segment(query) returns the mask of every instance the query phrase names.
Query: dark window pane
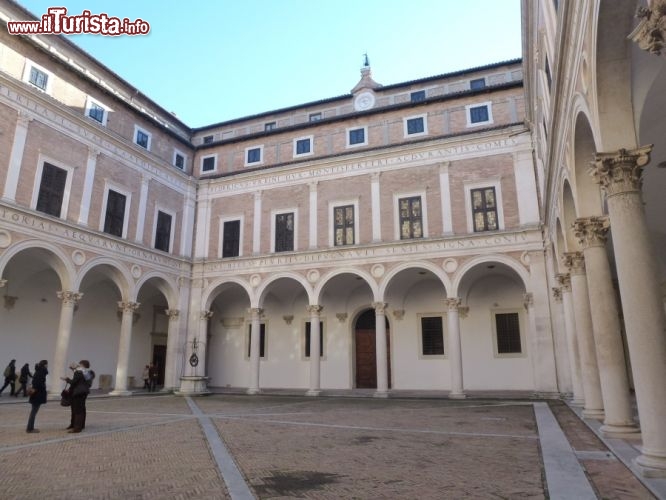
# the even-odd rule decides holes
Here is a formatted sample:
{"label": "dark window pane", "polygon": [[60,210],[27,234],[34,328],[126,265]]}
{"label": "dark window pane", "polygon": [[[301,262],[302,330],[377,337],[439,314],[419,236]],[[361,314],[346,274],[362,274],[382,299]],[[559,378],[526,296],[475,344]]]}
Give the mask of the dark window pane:
{"label": "dark window pane", "polygon": [[470,108],[470,119],[471,123],[476,123],[485,122],[489,120],[488,109],[486,105],[482,106]]}
{"label": "dark window pane", "polygon": [[167,252],[169,251],[172,219],[172,216],[158,210],[155,240],[155,248]]}
{"label": "dark window pane", "polygon": [[275,235],[276,240],[275,243],[275,252],[289,251],[293,251],[294,247],[294,213],[276,214]]}
{"label": "dark window pane", "polygon": [[519,322],[519,318],[518,313],[495,314],[497,339],[497,348],[499,354],[508,353],[521,353],[521,344]]}
{"label": "dark window pane", "polygon": [[123,237],[124,220],[126,205],[126,196],[109,189],[107,197],[107,202],[104,227],[103,232],[116,236]]}
{"label": "dark window pane", "polygon": [[270,122],[265,124],[265,131],[267,131],[274,130],[276,127],[276,122]]}
{"label": "dark window pane", "polygon": [[310,153],[311,148],[310,147],[310,139],[300,139],[302,140],[297,140],[296,145],[296,154],[303,154]]}
{"label": "dark window pane", "polygon": [[239,256],[240,240],[240,220],[230,221],[224,222],[223,231],[223,248],[222,257],[234,257]]}
{"label": "dark window pane", "polygon": [[413,92],[410,94],[410,98],[411,102],[419,102],[424,101],[426,97],[424,89],[420,91]]}
{"label": "dark window pane", "polygon": [[442,317],[437,316],[435,317],[422,317],[421,321],[422,341],[423,355],[444,355],[443,326]]}
{"label": "dark window pane", "polygon": [[485,78],[478,78],[480,79],[475,79],[470,81],[470,86],[471,90],[477,90],[485,88],[486,84],[485,83]]}
{"label": "dark window pane", "polygon": [[424,120],[421,116],[420,118],[408,119],[407,122],[407,130],[408,134],[424,133]]}
{"label": "dark window pane", "polygon": [[[310,358],[310,342],[311,336],[310,338],[311,328],[311,322],[307,321],[305,325],[305,357]],[[320,357],[323,357],[324,353],[323,338],[323,322],[320,322],[320,336],[319,334],[320,340]]]}
{"label": "dark window pane", "polygon": [[149,139],[148,135],[144,132],[140,130],[137,130],[136,140],[136,144],[146,149],[148,149],[148,145]]}
{"label": "dark window pane", "polygon": [[334,216],[335,246],[347,245],[351,245],[355,243],[354,238],[354,205],[347,205],[349,206],[335,207],[334,210]]}
{"label": "dark window pane", "polygon": [[[265,340],[266,334],[265,323],[260,323],[260,358],[265,357]],[[248,357],[251,357],[251,350],[252,332],[252,328],[251,323],[248,328],[248,333],[249,337],[248,344]]]}
{"label": "dark window pane", "polygon": [[202,164],[202,170],[203,172],[215,170],[215,167],[216,157],[212,156],[214,157],[207,157],[203,159]]}
{"label": "dark window pane", "polygon": [[472,208],[475,232],[494,230],[499,230],[498,224],[496,202],[495,187],[471,190]]}
{"label": "dark window pane", "polygon": [[260,162],[261,160],[261,149],[259,148],[255,148],[247,151],[247,163],[253,163]]}
{"label": "dark window pane", "polygon": [[44,162],[38,197],[36,210],[56,217],[60,217],[64,195],[64,193],[67,177],[67,171]]}
{"label": "dark window pane", "polygon": [[99,122],[99,123],[103,123],[104,115],[104,108],[94,103],[93,102],[88,112],[89,117]]}
{"label": "dark window pane", "polygon": [[203,144],[209,144],[213,142],[214,138],[214,136],[213,135],[203,136]]}
{"label": "dark window pane", "polygon": [[33,67],[30,73],[30,82],[34,85],[43,90],[46,90],[48,82],[48,75],[44,72]]}
{"label": "dark window pane", "polygon": [[309,121],[311,122],[320,121],[322,118],[322,114],[320,113],[314,113],[309,116]]}
{"label": "dark window pane", "polygon": [[350,145],[357,144],[361,144],[365,142],[365,136],[364,138],[365,130],[366,129],[361,128],[360,129],[356,129],[352,130],[349,131],[349,143]]}
{"label": "dark window pane", "polygon": [[399,200],[400,236],[401,239],[423,238],[422,213],[421,196],[415,196],[417,197],[403,198]]}
{"label": "dark window pane", "polygon": [[185,157],[179,154],[176,154],[175,159],[175,166],[180,169],[184,169]]}

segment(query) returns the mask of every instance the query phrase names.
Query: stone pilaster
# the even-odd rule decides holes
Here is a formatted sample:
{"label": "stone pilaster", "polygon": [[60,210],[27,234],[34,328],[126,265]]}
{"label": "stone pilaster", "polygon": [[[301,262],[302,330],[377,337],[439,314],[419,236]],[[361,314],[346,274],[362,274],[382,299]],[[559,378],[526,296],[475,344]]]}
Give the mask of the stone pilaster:
{"label": "stone pilaster", "polygon": [[451,372],[451,387],[448,397],[452,399],[464,399],[466,396],[464,392],[463,371],[460,331],[460,318],[459,311],[461,307],[461,299],[455,297],[445,299],[445,305],[447,309],[447,322],[449,337],[449,356]]}
{"label": "stone pilaster", "polygon": [[659,273],[645,216],[641,191],[643,169],[650,159],[651,145],[631,150],[622,149],[616,152],[597,154],[589,172],[605,191],[610,221],[613,228],[613,245],[627,340],[632,368],[643,441],[642,454],[635,460],[645,475],[666,476],[666,399],[662,385],[666,379],[666,339],[665,330],[666,322],[659,283]]}

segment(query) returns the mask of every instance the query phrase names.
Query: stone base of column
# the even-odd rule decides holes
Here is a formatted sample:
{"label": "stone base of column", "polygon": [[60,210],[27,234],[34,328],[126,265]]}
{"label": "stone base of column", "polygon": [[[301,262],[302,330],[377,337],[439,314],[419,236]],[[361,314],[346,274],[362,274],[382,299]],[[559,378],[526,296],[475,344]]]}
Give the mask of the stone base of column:
{"label": "stone base of column", "polygon": [[246,394],[251,395],[256,395],[261,393],[261,389],[257,388],[248,388],[246,392]]}
{"label": "stone base of column", "polygon": [[584,409],[582,413],[582,414],[584,418],[588,418],[602,420],[605,418],[605,413],[603,409]]}
{"label": "stone base of column", "polygon": [[109,396],[130,396],[134,393],[133,392],[125,389],[126,390],[115,390],[115,389],[109,393]]}
{"label": "stone base of column", "polygon": [[373,395],[373,397],[378,398],[388,398],[389,396],[389,392],[387,391],[383,391],[377,390]]}
{"label": "stone base of column", "polygon": [[642,476],[649,478],[666,478],[666,456],[658,456],[646,454],[642,454],[635,459],[634,463],[639,470]]}
{"label": "stone base of column", "polygon": [[322,391],[320,390],[309,390],[304,394],[307,396],[318,396],[320,395]]}
{"label": "stone base of column", "polygon": [[208,377],[196,376],[181,376],[181,385],[179,390],[174,392],[175,395],[188,396],[207,395],[211,393],[207,386]]}
{"label": "stone base of column", "polygon": [[448,394],[448,398],[451,399],[466,399],[466,394],[461,392],[462,393],[454,393],[452,392]]}
{"label": "stone base of column", "polygon": [[640,428],[635,424],[622,425],[604,424],[599,429],[605,437],[612,438],[617,438],[621,439],[626,438],[640,438]]}

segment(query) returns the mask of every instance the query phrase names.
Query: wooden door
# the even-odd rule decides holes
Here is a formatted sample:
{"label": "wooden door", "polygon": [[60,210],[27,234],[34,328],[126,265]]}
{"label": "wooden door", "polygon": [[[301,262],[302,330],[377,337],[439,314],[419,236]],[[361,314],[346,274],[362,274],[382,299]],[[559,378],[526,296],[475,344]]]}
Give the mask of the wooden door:
{"label": "wooden door", "polygon": [[356,331],[355,353],[356,351],[356,388],[377,388],[376,355],[376,335],[374,329],[360,329]]}
{"label": "wooden door", "polygon": [[153,345],[153,364],[157,365],[158,371],[158,376],[157,385],[164,386],[165,371],[166,351],[166,346],[162,345]]}

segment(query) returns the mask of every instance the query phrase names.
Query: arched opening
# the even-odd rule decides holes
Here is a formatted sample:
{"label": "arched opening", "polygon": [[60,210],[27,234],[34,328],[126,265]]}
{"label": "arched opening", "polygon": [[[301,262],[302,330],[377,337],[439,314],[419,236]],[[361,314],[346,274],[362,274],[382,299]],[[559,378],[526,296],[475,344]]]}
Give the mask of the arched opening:
{"label": "arched opening", "polygon": [[[354,358],[355,388],[364,389],[377,389],[377,373],[376,328],[376,317],[375,310],[370,308],[364,310],[358,315],[354,324],[354,350],[355,354]],[[390,335],[389,319],[385,318],[386,324],[386,338],[388,358],[388,387],[391,388]]]}

